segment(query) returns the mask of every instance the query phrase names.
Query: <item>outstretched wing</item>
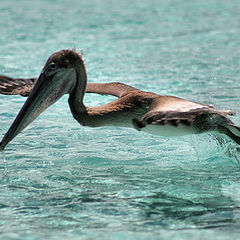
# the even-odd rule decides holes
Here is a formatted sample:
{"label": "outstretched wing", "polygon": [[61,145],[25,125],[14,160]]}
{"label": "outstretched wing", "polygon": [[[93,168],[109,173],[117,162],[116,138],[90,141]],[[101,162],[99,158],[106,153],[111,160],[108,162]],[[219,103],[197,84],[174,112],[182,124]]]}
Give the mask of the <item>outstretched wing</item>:
{"label": "outstretched wing", "polygon": [[23,78],[12,78],[7,76],[1,75],[0,76],[0,92],[1,94],[12,95],[17,95],[28,96],[31,91],[33,88],[37,79],[35,78],[27,78],[29,79]]}
{"label": "outstretched wing", "polygon": [[235,112],[223,110],[219,110],[211,106],[195,103],[190,101],[175,97],[169,96],[160,96],[155,98],[150,109],[144,116],[141,121],[142,125],[149,124],[158,124],[162,125],[169,124],[176,126],[182,124],[190,126],[198,119],[198,116],[204,115],[205,116],[219,116],[225,119],[227,115],[233,115]]}
{"label": "outstretched wing", "polygon": [[[28,96],[33,88],[37,80],[37,78],[12,78],[7,76],[1,75],[0,76],[0,92],[1,94],[12,95],[17,95]],[[120,98],[124,96],[133,91],[139,90],[135,88],[125,84],[117,82],[113,82],[111,83],[88,83],[87,85],[86,92],[89,93],[93,93],[107,95],[112,95]]]}
{"label": "outstretched wing", "polygon": [[124,96],[125,96],[131,92],[141,91],[131,86],[118,82],[113,82],[111,83],[88,83],[87,85],[86,92],[89,93],[94,93],[106,95],[112,95],[117,97],[120,98]]}

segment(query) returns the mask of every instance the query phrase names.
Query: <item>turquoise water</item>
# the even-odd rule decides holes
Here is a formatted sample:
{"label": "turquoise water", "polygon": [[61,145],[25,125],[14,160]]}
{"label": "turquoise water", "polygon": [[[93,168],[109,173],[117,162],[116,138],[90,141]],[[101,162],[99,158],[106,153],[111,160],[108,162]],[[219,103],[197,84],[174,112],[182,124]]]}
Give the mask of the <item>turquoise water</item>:
{"label": "turquoise water", "polygon": [[[236,145],[227,139],[221,141],[216,137],[205,134],[198,136],[168,139],[145,134],[129,129],[110,127],[92,129],[80,126],[72,117],[67,102],[67,95],[52,106],[11,142],[6,149],[7,166],[0,164],[0,239],[8,240],[19,239],[29,240],[48,239],[178,239],[237,239],[240,232],[240,177],[239,154],[236,149]],[[148,91],[177,96],[227,109],[235,110],[237,114],[231,119],[240,126],[239,76],[240,62],[240,0],[197,0],[193,1],[167,0],[130,1],[90,0],[50,1],[0,0],[0,73],[15,77],[37,77],[48,56],[55,51],[65,48],[75,49],[82,52],[86,62],[89,82],[103,82],[120,81]],[[0,96],[0,132],[1,138],[8,129],[25,100],[19,96]],[[86,95],[86,104],[93,106],[109,102],[114,97]]]}

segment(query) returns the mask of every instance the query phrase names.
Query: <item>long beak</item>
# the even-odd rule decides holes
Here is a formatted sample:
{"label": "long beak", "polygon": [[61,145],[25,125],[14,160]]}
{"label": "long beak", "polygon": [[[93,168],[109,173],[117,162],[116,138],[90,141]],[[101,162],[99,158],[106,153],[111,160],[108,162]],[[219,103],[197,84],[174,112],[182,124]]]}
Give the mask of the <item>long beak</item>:
{"label": "long beak", "polygon": [[43,73],[41,73],[34,88],[27,99],[11,126],[5,135],[0,143],[0,152],[4,150],[5,146],[12,140],[25,128],[45,110],[59,99],[66,93],[68,93],[73,86],[73,82],[68,80],[73,80],[75,76],[75,72],[72,68],[67,70],[64,72],[59,72],[54,75],[48,77]]}

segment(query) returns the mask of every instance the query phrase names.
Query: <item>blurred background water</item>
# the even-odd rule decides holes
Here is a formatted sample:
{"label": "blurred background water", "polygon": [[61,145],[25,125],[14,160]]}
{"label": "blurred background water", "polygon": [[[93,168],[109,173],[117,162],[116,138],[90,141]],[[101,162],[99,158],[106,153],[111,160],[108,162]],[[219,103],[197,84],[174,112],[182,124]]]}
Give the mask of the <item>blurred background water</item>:
{"label": "blurred background water", "polygon": [[[72,117],[67,102],[67,95],[52,106],[12,141],[6,149],[7,169],[0,163],[0,238],[5,240],[16,239],[118,239],[237,239],[240,231],[240,181],[239,155],[236,149],[236,145],[227,139],[220,141],[216,137],[206,134],[189,137],[168,139],[145,134],[129,129],[110,127],[92,129],[80,126]],[[89,82],[105,82],[120,81],[147,91],[153,91],[163,95],[173,95],[235,111],[238,114],[231,119],[240,126],[239,78],[240,50],[240,0],[227,1],[223,0],[150,0],[146,1],[84,0],[43,0],[39,1],[17,0],[0,0],[0,73],[14,77],[37,77],[49,55],[56,51],[67,48],[82,51],[86,62]],[[0,133],[2,137],[9,127],[26,99],[19,96],[0,96]],[[115,98],[90,94],[85,99],[86,104],[93,106],[103,104]]]}

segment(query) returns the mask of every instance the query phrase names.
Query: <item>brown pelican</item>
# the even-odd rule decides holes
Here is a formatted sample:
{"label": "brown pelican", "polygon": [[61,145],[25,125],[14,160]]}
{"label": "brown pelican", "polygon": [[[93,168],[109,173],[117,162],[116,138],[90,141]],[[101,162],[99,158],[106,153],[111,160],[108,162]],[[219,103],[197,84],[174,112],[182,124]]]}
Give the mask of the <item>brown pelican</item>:
{"label": "brown pelican", "polygon": [[[40,75],[37,80],[31,79],[29,81],[30,85],[34,85],[33,90],[29,89],[25,92],[14,92],[24,95],[30,94],[8,131],[3,138],[0,144],[0,150],[3,150],[6,145],[41,113],[65,94],[69,94],[68,102],[73,116],[81,125],[93,127],[108,126],[134,127],[135,129],[144,131],[163,136],[177,136],[200,133],[208,131],[219,132],[225,134],[240,145],[240,129],[226,116],[234,114],[231,111],[219,110],[211,106],[200,104],[172,96],[164,96],[149,92],[145,92],[121,83],[93,84],[87,85],[87,76],[84,63],[80,54],[72,50],[62,50],[51,55],[48,59]],[[88,107],[84,105],[83,100],[86,90],[86,86],[88,92],[93,92],[103,94],[110,94],[118,97],[118,99],[101,106],[93,107]],[[10,82],[15,80],[9,78],[9,89],[11,89]],[[23,83],[27,81],[22,79]],[[5,84],[5,91],[7,88]]]}

